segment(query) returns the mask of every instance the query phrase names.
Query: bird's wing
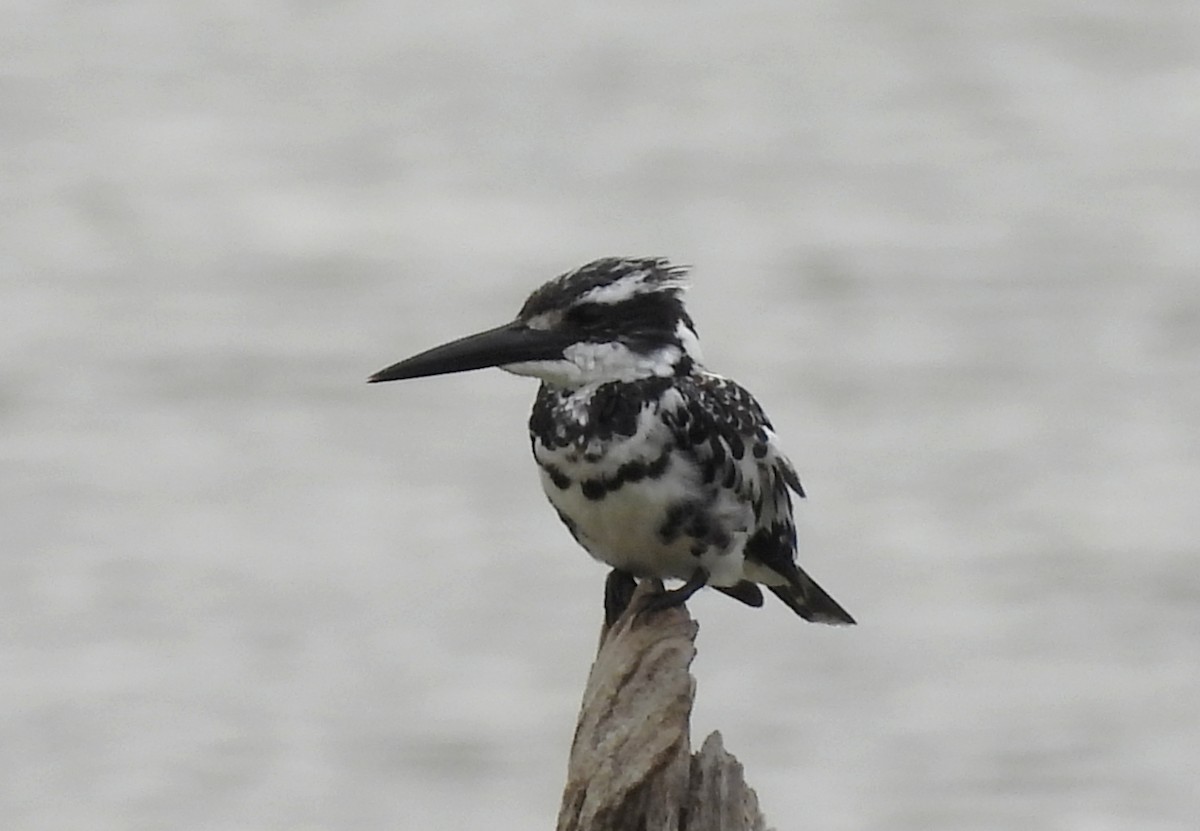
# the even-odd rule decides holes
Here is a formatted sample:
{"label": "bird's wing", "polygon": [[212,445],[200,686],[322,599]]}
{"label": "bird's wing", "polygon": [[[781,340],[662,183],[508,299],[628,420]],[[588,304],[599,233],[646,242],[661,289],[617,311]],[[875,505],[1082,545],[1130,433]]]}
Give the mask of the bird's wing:
{"label": "bird's wing", "polygon": [[789,487],[802,497],[803,489],[793,466],[780,449],[768,418],[751,394],[733,381],[711,373],[701,373],[694,376],[683,402],[668,421],[675,435],[677,447],[692,457],[705,484],[733,492],[739,500],[752,506],[754,518],[745,550],[746,557],[774,571],[790,583],[796,576],[795,554],[796,540]]}
{"label": "bird's wing", "polygon": [[671,424],[678,448],[690,454],[707,486],[732,493],[737,500],[752,507],[753,519],[743,550],[745,578],[764,584],[790,608],[806,620],[836,624],[854,624],[854,618],[800,568],[796,561],[796,534],[789,488],[802,497],[804,493],[793,465],[779,448],[769,421],[754,398],[738,384],[710,373],[699,373],[684,397],[686,407],[677,408]]}

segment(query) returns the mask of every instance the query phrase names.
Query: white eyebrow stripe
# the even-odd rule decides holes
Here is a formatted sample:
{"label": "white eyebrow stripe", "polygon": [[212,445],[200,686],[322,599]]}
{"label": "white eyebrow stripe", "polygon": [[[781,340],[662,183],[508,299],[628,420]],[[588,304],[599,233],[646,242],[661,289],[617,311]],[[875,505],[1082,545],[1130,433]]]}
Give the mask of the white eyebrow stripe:
{"label": "white eyebrow stripe", "polygon": [[646,279],[653,273],[645,268],[630,272],[612,283],[595,287],[580,295],[576,303],[597,303],[609,305],[615,305],[639,295],[658,292],[684,289],[687,285],[684,269],[676,267],[671,272],[669,278],[653,281]]}
{"label": "white eyebrow stripe", "polygon": [[610,305],[615,305],[654,289],[647,285],[644,278],[649,274],[646,270],[638,270],[623,276],[615,282],[595,287],[580,295],[578,302],[583,303],[596,303]]}

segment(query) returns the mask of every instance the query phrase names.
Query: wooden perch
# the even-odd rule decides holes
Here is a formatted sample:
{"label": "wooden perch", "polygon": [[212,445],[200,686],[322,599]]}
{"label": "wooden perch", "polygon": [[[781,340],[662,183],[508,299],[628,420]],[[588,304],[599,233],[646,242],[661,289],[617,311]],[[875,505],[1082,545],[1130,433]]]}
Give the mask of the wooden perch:
{"label": "wooden perch", "polygon": [[696,624],[683,606],[638,617],[637,613],[648,595],[663,590],[656,581],[642,581],[628,609],[612,628],[602,632],[600,648],[588,678],[570,756],[567,781],[556,828],[562,831],[766,831],[754,791],[744,783],[742,765],[724,749],[719,732],[714,732],[704,742],[700,751],[692,755],[689,734],[696,682],[688,670],[695,655]]}

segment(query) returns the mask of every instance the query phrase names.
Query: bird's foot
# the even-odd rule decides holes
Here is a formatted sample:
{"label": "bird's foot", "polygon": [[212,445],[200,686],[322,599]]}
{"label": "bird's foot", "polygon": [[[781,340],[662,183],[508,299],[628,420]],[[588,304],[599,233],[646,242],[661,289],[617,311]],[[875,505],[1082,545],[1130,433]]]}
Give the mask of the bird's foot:
{"label": "bird's foot", "polygon": [[637,584],[631,573],[618,569],[613,569],[607,577],[605,585],[604,603],[606,628],[611,628],[629,606]]}
{"label": "bird's foot", "polygon": [[664,610],[681,606],[696,592],[708,584],[709,574],[704,568],[697,568],[690,578],[680,587],[648,596],[638,609],[636,613],[639,618]]}

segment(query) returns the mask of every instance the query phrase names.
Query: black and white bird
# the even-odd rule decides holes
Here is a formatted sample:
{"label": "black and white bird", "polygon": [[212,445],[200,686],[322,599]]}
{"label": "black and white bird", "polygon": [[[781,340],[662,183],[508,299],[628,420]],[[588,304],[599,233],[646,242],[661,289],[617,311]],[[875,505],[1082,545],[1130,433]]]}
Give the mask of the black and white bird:
{"label": "black and white bird", "polygon": [[628,604],[637,578],[678,579],[683,585],[654,596],[645,610],[676,606],[707,585],[754,607],[763,605],[762,584],[805,620],[833,624],[854,624],[854,619],[798,566],[790,492],[805,496],[796,471],[781,449],[769,420],[753,397],[737,383],[704,369],[696,331],[682,301],[687,269],[660,258],[604,258],[563,274],[532,292],[513,322],[430,349],[377,372],[368,381],[383,382],[493,367],[542,380],[528,427],[545,494],[572,535],[594,558],[612,567],[605,591],[606,617],[611,625]]}

